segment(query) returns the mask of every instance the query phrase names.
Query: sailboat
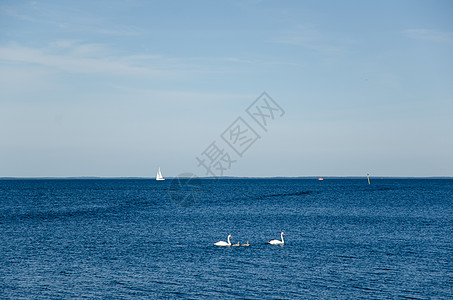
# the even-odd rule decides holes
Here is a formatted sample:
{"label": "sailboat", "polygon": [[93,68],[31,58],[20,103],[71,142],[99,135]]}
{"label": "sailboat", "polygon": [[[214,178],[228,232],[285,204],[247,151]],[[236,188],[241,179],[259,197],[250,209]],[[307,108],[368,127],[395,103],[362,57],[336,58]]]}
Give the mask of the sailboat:
{"label": "sailboat", "polygon": [[370,183],[369,174],[367,172],[367,179],[369,185]]}
{"label": "sailboat", "polygon": [[160,168],[159,168],[157,172],[156,179],[157,180],[165,180],[165,178],[163,178]]}

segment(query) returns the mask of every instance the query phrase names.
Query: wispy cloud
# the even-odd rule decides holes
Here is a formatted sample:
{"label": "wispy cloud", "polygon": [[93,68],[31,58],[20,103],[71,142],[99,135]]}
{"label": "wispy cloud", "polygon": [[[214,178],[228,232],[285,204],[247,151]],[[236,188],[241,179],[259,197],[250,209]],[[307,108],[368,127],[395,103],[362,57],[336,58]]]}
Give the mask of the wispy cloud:
{"label": "wispy cloud", "polygon": [[409,29],[402,32],[409,38],[425,40],[434,42],[443,43],[453,44],[453,33],[451,32],[444,32],[435,30],[425,29]]}
{"label": "wispy cloud", "polygon": [[237,57],[231,57],[233,56],[228,57],[224,57],[220,56],[221,57],[193,57],[189,60],[198,63],[206,64],[204,63],[211,64],[223,64],[227,63],[228,65],[233,64],[243,64],[245,65],[250,64],[254,64],[258,62],[255,58],[255,60],[245,58]]}
{"label": "wispy cloud", "polygon": [[[139,59],[140,55],[135,59],[113,55],[109,49],[103,45],[99,44],[87,44],[79,43],[76,41],[65,40],[52,43],[51,46],[44,48],[33,48],[27,47],[14,43],[0,47],[0,60],[4,63],[20,63],[40,66],[61,71],[75,73],[100,73],[113,75],[162,76],[169,70],[156,67],[148,60]],[[165,65],[160,61],[159,66]]]}
{"label": "wispy cloud", "polygon": [[109,56],[111,52],[105,45],[98,43],[84,43],[79,40],[56,40],[58,41],[51,42],[50,45],[53,51],[67,51],[67,54],[78,57],[92,57],[103,56],[101,57]]}
{"label": "wispy cloud", "polygon": [[4,6],[0,6],[0,15],[2,15],[10,17],[17,19],[21,21],[35,22],[37,21],[36,18],[31,17],[25,14],[16,12],[14,9]]}
{"label": "wispy cloud", "polygon": [[119,54],[116,50],[108,45],[99,43],[88,43],[75,39],[63,39],[51,42],[43,47],[28,47],[16,42],[5,45],[0,45],[0,65],[8,66],[9,70],[15,67],[16,73],[21,72],[26,73],[33,68],[36,72],[37,68],[48,74],[59,72],[73,74],[90,74],[102,76],[110,76],[167,80],[192,80],[200,76],[209,76],[213,74],[237,72],[248,68],[258,62],[244,58],[236,57],[169,57],[161,54],[145,53],[128,53],[124,55]]}
{"label": "wispy cloud", "polygon": [[277,37],[272,38],[267,42],[273,43],[291,45],[298,46],[315,51],[328,53],[344,51],[345,47],[344,45],[345,41],[340,40],[337,38],[333,38],[326,34],[313,27],[299,25],[294,29],[289,31],[283,32],[279,32]]}
{"label": "wispy cloud", "polygon": [[21,3],[13,5],[0,5],[0,18],[3,16],[30,23],[37,25],[45,25],[50,26],[54,29],[64,32],[79,32],[109,36],[135,36],[141,33],[142,30],[134,26],[117,24],[105,19],[102,15],[92,13],[91,11],[73,7],[69,8],[65,4],[59,5],[50,5],[47,3],[33,1],[26,3]]}

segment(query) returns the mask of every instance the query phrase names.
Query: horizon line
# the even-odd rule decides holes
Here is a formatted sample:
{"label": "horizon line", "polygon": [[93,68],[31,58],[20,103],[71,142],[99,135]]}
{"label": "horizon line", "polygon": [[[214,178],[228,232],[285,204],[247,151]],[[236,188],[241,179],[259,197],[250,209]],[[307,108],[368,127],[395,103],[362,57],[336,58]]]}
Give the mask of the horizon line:
{"label": "horizon line", "polygon": [[[303,176],[231,176],[205,177],[201,176],[199,177],[194,174],[196,178],[201,179],[208,179],[212,180],[219,179],[317,179],[321,178],[326,179],[359,179],[366,178],[366,175],[359,176],[355,175],[349,176],[315,176],[311,175]],[[0,176],[0,180],[27,179],[134,179],[155,180],[154,176],[150,177],[140,176]],[[376,179],[453,179],[453,176],[396,176],[390,175],[388,176],[370,176],[371,178]],[[164,179],[171,180],[178,178],[191,178],[188,176],[180,176],[182,177],[175,176],[171,177],[169,176]]]}

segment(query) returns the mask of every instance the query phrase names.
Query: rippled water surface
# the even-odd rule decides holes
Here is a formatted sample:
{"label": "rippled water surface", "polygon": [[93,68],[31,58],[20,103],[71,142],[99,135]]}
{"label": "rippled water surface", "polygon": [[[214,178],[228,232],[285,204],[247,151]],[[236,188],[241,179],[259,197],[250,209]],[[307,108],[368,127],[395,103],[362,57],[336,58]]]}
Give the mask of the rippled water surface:
{"label": "rippled water surface", "polygon": [[[453,297],[453,181],[449,179],[375,179],[371,185],[360,179],[326,179],[322,182],[311,179],[239,179],[205,180],[186,182],[121,179],[28,180],[0,180],[0,298],[20,299],[69,298],[204,298],[208,299],[243,298],[253,299],[272,298],[353,298],[388,299],[401,298],[420,299]],[[250,241],[250,247],[216,247],[212,243],[227,239],[228,234],[233,235],[232,243]],[[267,245],[267,241],[280,238],[280,231],[285,231],[285,246]]]}

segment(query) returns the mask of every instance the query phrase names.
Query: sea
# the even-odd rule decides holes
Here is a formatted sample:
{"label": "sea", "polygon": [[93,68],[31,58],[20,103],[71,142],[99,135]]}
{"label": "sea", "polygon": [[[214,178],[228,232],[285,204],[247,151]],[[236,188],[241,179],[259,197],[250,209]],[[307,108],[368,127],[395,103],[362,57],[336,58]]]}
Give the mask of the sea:
{"label": "sea", "polygon": [[[169,179],[162,181],[145,179],[0,179],[0,299],[9,299],[453,299],[453,179],[372,178],[370,185],[365,178],[325,178],[322,182],[316,178],[202,179],[193,177]],[[226,240],[232,234],[231,244],[249,242],[250,246],[218,247],[213,243]],[[281,232],[285,232],[283,245],[269,245],[268,241],[281,238]]]}

